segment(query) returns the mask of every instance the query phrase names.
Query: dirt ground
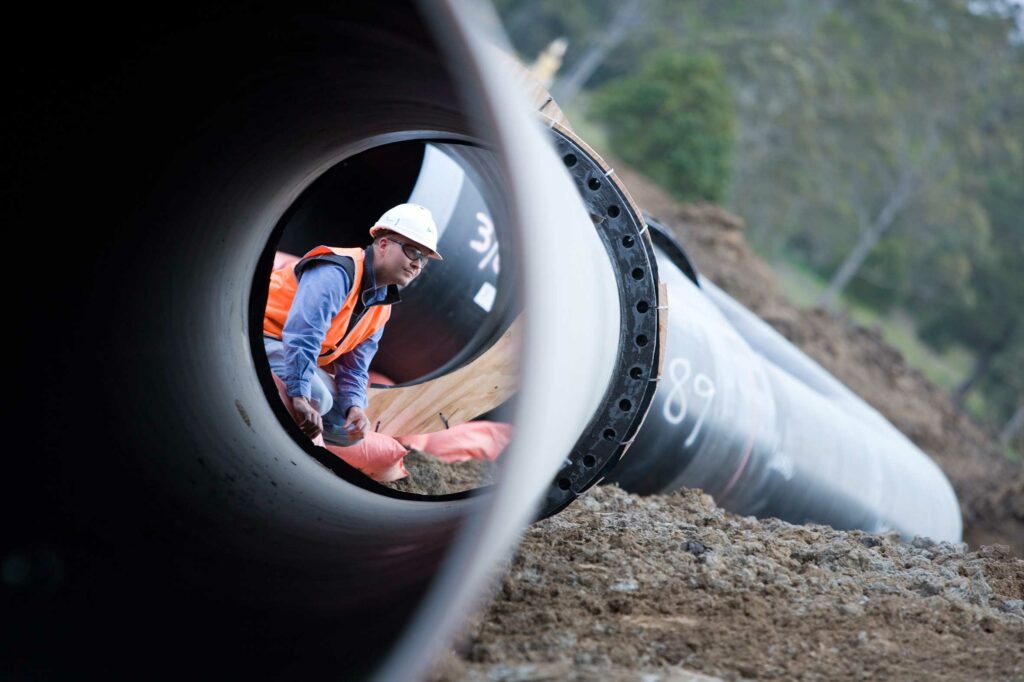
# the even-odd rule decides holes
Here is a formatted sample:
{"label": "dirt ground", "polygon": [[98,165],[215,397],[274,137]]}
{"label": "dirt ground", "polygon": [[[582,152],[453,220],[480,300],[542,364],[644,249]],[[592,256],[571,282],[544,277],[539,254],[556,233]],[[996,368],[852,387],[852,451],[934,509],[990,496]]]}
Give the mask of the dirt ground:
{"label": "dirt ground", "polygon": [[702,679],[759,679],[1024,680],[1024,560],[1011,557],[1006,546],[995,545],[970,553],[964,544],[901,543],[894,537],[735,517],[716,507],[712,498],[693,489],[644,498],[628,495],[616,487],[599,487],[562,513],[529,530],[486,614],[471,627],[436,679],[449,680],[675,680]]}
{"label": "dirt ground", "polygon": [[403,479],[383,484],[393,489],[416,494],[443,495],[477,488],[493,482],[497,467],[496,463],[481,461],[470,461],[454,464],[445,464],[421,451],[413,450],[405,457],[404,462],[409,475]]}
{"label": "dirt ground", "polygon": [[[873,535],[735,516],[718,508],[711,497],[695,489],[644,498],[599,485],[559,515],[530,527],[488,605],[468,623],[462,638],[434,672],[434,680],[643,680],[647,682],[722,679],[1024,680],[1024,469],[993,450],[988,436],[953,408],[947,396],[906,364],[900,353],[885,344],[878,331],[857,327],[823,312],[797,310],[780,296],[769,267],[754,256],[744,240],[742,220],[713,205],[680,205],[623,164],[612,163],[640,206],[677,232],[701,272],[780,331],[894,423],[943,468],[959,495],[965,523],[965,543],[899,542],[894,535]],[[439,486],[449,476],[459,485],[487,471],[438,467],[422,456],[412,461],[414,480]]]}

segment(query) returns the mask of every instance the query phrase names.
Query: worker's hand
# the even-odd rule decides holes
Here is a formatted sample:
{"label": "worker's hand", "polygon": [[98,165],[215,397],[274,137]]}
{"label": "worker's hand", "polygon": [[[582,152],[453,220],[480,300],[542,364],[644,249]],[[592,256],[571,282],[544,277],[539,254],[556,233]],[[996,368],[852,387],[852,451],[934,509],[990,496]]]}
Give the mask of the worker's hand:
{"label": "worker's hand", "polygon": [[296,422],[299,427],[309,438],[314,439],[322,433],[323,426],[322,421],[322,417],[309,400],[303,396],[292,397],[292,404],[296,417]]}
{"label": "worker's hand", "polygon": [[361,440],[365,435],[365,433],[369,426],[369,420],[363,409],[357,406],[351,406],[346,415],[346,419],[344,426],[348,431],[349,438],[355,441]]}

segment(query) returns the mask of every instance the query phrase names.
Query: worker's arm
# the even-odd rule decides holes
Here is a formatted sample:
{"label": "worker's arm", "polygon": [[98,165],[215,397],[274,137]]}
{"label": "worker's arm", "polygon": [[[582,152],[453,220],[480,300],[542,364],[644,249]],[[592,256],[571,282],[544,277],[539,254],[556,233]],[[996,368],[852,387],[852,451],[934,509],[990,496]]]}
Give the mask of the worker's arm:
{"label": "worker's arm", "polygon": [[338,409],[346,416],[346,425],[353,424],[358,432],[363,432],[369,426],[364,411],[367,404],[367,390],[369,366],[377,350],[384,329],[380,329],[351,351],[341,356],[335,363],[335,377]]}
{"label": "worker's arm", "polygon": [[313,438],[323,430],[321,416],[309,401],[311,393],[310,384],[322,343],[332,320],[340,310],[351,285],[347,274],[342,267],[332,263],[315,263],[306,269],[301,278],[282,332],[286,370],[282,378],[299,419],[299,425],[303,432]]}

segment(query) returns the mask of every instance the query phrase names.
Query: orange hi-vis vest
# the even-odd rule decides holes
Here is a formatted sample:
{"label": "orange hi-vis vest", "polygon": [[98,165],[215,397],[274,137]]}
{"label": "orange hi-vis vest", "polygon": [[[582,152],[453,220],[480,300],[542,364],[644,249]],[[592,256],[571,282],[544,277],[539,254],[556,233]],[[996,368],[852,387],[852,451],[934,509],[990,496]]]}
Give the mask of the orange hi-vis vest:
{"label": "orange hi-vis vest", "polygon": [[[280,339],[303,271],[312,261],[327,261],[342,265],[350,276],[351,286],[347,296],[339,312],[333,319],[322,342],[317,364],[322,367],[329,364],[342,355],[352,350],[383,327],[389,318],[391,305],[379,304],[363,307],[361,301],[361,286],[366,254],[363,249],[319,246],[309,251],[300,261],[272,272],[263,328],[265,335]],[[352,268],[344,266],[350,265],[345,259],[351,259]]]}

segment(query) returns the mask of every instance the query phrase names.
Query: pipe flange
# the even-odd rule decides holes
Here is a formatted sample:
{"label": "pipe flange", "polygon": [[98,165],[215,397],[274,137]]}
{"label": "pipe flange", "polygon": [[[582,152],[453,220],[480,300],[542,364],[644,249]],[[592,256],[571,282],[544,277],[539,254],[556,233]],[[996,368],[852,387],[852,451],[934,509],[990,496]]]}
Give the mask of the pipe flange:
{"label": "pipe flange", "polygon": [[610,383],[598,409],[566,459],[548,490],[538,518],[550,517],[569,504],[579,495],[602,480],[620,460],[643,422],[652,402],[660,373],[660,350],[659,321],[663,313],[659,300],[657,265],[650,236],[641,214],[611,169],[584,143],[566,128],[550,120],[549,125],[556,151],[576,185],[609,257],[616,278],[621,322],[617,359]]}

